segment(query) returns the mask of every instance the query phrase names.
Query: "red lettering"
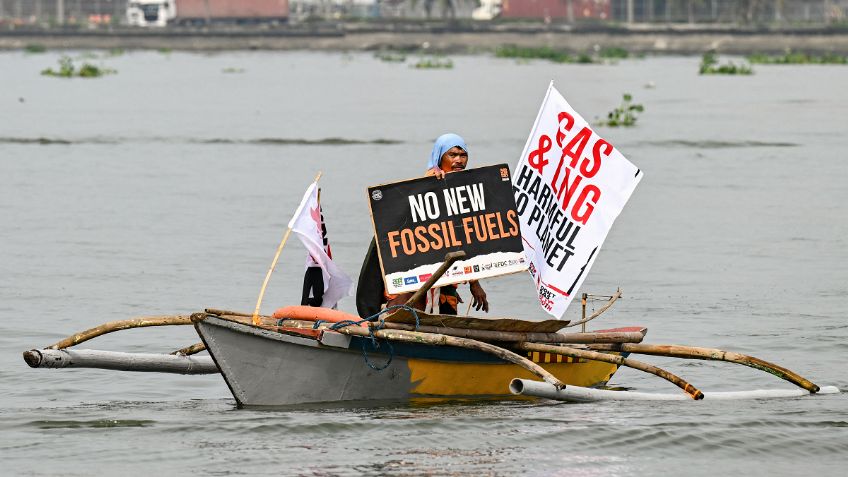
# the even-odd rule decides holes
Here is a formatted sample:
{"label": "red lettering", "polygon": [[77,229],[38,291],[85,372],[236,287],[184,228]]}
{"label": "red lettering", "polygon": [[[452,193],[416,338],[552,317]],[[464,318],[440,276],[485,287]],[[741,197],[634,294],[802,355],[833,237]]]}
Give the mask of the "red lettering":
{"label": "red lettering", "polygon": [[576,173],[573,180],[569,185],[569,178],[571,175],[572,169],[566,166],[564,169],[565,170],[565,174],[561,183],[559,192],[557,194],[557,199],[561,199],[562,207],[564,211],[568,209],[571,199],[576,191],[579,187],[583,177]]}
{"label": "red lettering", "polygon": [[591,135],[591,130],[587,127],[583,127],[569,142],[563,150],[562,157],[567,157],[571,158],[570,165],[572,168],[576,168],[578,161],[581,157]]}
{"label": "red lettering", "polygon": [[[562,148],[563,141],[567,135],[561,130],[565,129],[565,131],[570,131],[573,126],[575,121],[572,115],[566,112],[560,112],[558,116],[558,120],[560,127],[557,132],[556,136],[556,140],[558,147]],[[563,126],[563,122],[564,118],[566,120],[566,124]]]}
{"label": "red lettering", "polygon": [[550,162],[543,155],[550,150],[552,146],[551,139],[546,135],[542,135],[538,141],[538,148],[530,153],[528,157],[528,163],[532,168],[536,169],[539,174],[543,174],[544,167]]}
{"label": "red lettering", "polygon": [[601,166],[602,156],[605,158],[609,157],[614,147],[604,139],[600,139],[593,145],[592,155],[593,161],[591,169],[587,168],[589,160],[585,158],[581,165],[580,170],[583,175],[588,178],[592,177],[597,173]]}
{"label": "red lettering", "polygon": [[564,161],[564,157],[561,157],[557,166],[557,168],[551,183],[551,187],[554,193],[558,198],[559,192],[557,188],[558,181],[559,177]]}
{"label": "red lettering", "polygon": [[[571,211],[571,215],[575,222],[585,225],[594,210],[594,206],[600,198],[601,194],[600,190],[594,185],[590,184],[582,190]],[[586,203],[589,194],[593,194],[593,199]],[[580,209],[585,204],[585,210],[581,215]]]}

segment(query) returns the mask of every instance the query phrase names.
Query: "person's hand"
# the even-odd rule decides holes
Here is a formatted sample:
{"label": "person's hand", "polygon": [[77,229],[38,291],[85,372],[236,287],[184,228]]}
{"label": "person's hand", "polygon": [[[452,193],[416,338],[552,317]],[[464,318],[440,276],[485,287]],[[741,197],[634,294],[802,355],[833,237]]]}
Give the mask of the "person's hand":
{"label": "person's hand", "polygon": [[470,290],[472,297],[472,306],[476,311],[482,310],[488,314],[489,308],[489,304],[487,300],[487,296],[481,285],[480,286],[479,281],[474,280],[469,282]]}
{"label": "person's hand", "polygon": [[438,179],[444,179],[445,177],[445,173],[439,166],[431,168],[432,174],[432,175]]}

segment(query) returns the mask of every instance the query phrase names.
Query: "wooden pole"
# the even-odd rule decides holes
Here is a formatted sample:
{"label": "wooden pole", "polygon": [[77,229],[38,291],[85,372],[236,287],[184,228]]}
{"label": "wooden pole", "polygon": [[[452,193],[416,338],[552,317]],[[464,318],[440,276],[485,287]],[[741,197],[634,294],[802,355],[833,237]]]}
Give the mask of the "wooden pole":
{"label": "wooden pole", "polygon": [[[519,332],[466,329],[438,326],[416,325],[392,322],[383,322],[379,324],[371,323],[372,329],[390,329],[439,334],[490,342],[526,342],[583,344],[618,343],[637,343],[642,341],[644,334],[639,332],[569,333]],[[312,329],[315,322],[308,320],[286,319],[282,327],[298,329]],[[239,321],[240,315],[217,315],[225,319]],[[275,330],[280,328],[271,322],[268,326],[273,326]]]}
{"label": "wooden pole", "polygon": [[586,311],[588,294],[584,292],[581,296],[581,307],[582,311],[581,316],[581,332],[586,332]]}
{"label": "wooden pole", "polygon": [[643,362],[620,356],[560,346],[524,342],[516,344],[516,348],[527,351],[541,352],[610,363],[628,367],[658,376],[676,385],[689,395],[693,399],[698,400],[703,399],[704,395],[701,391],[683,379],[667,371]]}
{"label": "wooden pole", "polygon": [[73,346],[101,335],[117,331],[133,328],[155,326],[180,325],[192,325],[189,315],[171,315],[169,316],[147,316],[126,320],[108,322],[95,327],[73,335],[45,348],[48,349],[62,349]]}
{"label": "wooden pole", "polygon": [[[605,304],[596,311],[588,317],[586,317],[584,312],[584,318],[576,322],[570,323],[565,327],[573,327],[579,325],[583,325],[588,322],[595,319],[611,307],[622,295],[620,289],[617,289],[616,291]],[[581,328],[585,331],[585,325]]]}
{"label": "wooden pole", "polygon": [[174,352],[170,353],[172,355],[189,356],[200,352],[206,350],[205,344],[201,342],[202,343],[196,343],[192,345],[183,348]]}
{"label": "wooden pole", "polygon": [[[384,328],[435,333],[486,341],[507,342],[523,342],[585,344],[616,343],[637,343],[642,341],[644,334],[639,332],[579,333],[558,333],[516,332],[466,329],[419,325],[417,331],[415,325],[392,322],[383,323]],[[287,326],[290,321],[286,321]]]}
{"label": "wooden pole", "polygon": [[461,250],[446,254],[444,262],[421,287],[417,290],[415,292],[406,303],[406,305],[411,306],[423,297],[450,267],[457,260],[466,256],[465,252]]}
{"label": "wooden pole", "polygon": [[718,349],[673,345],[626,344],[589,345],[590,349],[608,351],[620,351],[640,354],[673,357],[678,358],[724,361],[743,365],[766,372],[792,383],[812,393],[819,392],[819,386],[788,369],[761,359],[739,353],[724,351]]}
{"label": "wooden pole", "polygon": [[[271,265],[265,277],[259,294],[254,312],[252,318],[253,325],[258,325],[262,322],[259,318],[259,313],[264,294],[272,274],[275,268],[280,255],[291,233],[291,227],[288,227],[277,249]],[[323,172],[319,172],[313,182],[314,183],[318,182]]]}

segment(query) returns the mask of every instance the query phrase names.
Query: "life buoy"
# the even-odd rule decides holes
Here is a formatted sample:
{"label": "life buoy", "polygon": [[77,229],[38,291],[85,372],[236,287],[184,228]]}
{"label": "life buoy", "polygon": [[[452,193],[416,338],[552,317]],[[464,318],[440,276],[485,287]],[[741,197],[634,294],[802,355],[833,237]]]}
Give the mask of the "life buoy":
{"label": "life buoy", "polygon": [[[319,320],[327,322],[336,323],[347,321],[357,322],[362,319],[358,316],[337,310],[326,308],[295,305],[278,308],[273,314],[273,319],[294,319],[308,321],[315,321]],[[367,327],[367,323],[361,323],[357,326]]]}

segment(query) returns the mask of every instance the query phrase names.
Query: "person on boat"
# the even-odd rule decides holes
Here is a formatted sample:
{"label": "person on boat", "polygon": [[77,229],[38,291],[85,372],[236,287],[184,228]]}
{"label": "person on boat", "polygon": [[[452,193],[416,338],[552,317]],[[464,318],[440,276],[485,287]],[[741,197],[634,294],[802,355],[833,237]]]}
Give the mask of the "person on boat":
{"label": "person on boat", "polygon": [[[414,293],[405,293],[394,295],[386,294],[375,242],[373,238],[361,270],[356,295],[357,309],[361,317],[371,316],[379,312],[383,303],[387,306],[405,304]],[[461,136],[448,132],[438,137],[433,146],[425,175],[443,179],[447,173],[461,171],[466,168],[468,161],[468,148]],[[438,314],[458,315],[458,304],[462,303],[457,284],[440,287],[431,292],[433,297],[438,293]],[[476,279],[469,282],[472,299],[471,305],[476,310],[490,311],[486,293]],[[413,304],[414,308],[426,309],[426,298],[422,302]],[[435,302],[433,308],[436,309]]]}

